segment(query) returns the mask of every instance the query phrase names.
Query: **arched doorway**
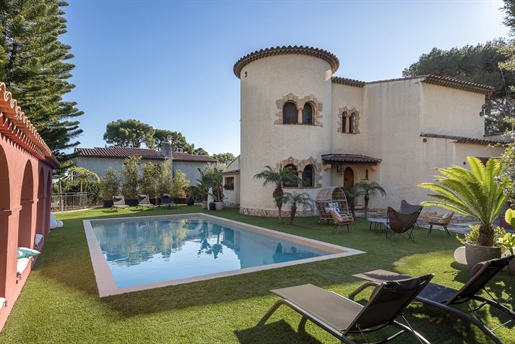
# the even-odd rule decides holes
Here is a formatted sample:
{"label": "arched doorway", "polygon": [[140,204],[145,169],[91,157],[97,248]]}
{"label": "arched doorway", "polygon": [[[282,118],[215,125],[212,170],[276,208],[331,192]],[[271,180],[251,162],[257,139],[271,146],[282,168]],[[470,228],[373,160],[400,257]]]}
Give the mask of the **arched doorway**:
{"label": "arched doorway", "polygon": [[350,189],[354,184],[354,174],[353,170],[349,167],[347,167],[344,171],[344,179],[343,184],[344,188]]}
{"label": "arched doorway", "polygon": [[34,181],[32,171],[32,165],[30,161],[28,161],[25,167],[22,185],[21,196],[21,208],[19,221],[18,238],[18,247],[32,247],[33,240],[32,239],[32,219],[33,215],[32,210],[32,206],[34,202],[33,195],[35,194],[33,193]]}
{"label": "arched doorway", "polygon": [[0,190],[2,190],[2,197],[0,197],[0,228],[4,229],[0,233],[0,295],[6,295],[7,258],[8,244],[8,232],[10,209],[11,209],[10,202],[10,196],[9,171],[5,152],[0,145],[0,174],[3,178],[0,178]]}

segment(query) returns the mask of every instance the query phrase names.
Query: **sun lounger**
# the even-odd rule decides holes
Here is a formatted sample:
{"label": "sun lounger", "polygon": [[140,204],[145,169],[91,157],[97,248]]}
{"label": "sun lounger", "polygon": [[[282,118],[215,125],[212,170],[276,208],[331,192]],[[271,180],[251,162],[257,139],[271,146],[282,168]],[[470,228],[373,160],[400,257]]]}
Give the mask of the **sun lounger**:
{"label": "sun lounger", "polygon": [[[496,343],[504,343],[494,333],[495,330],[515,320],[515,312],[502,304],[494,298],[492,294],[485,289],[486,284],[513,259],[513,255],[508,257],[495,259],[479,263],[470,271],[473,273],[469,280],[465,283],[461,289],[457,290],[440,285],[431,283],[416,297],[416,300],[428,305],[433,306],[450,314],[461,318],[475,325]],[[407,276],[383,270],[376,270],[352,276],[369,281],[349,295],[352,298],[367,287],[374,286],[389,280],[402,278]],[[480,315],[477,311],[487,304],[503,313],[507,316],[508,320],[500,325],[492,329],[488,328],[480,319]],[[453,307],[457,304],[469,304],[469,308],[469,313]],[[478,295],[483,289],[491,298],[486,298]],[[472,300],[479,301],[481,305],[477,306],[470,304]]]}
{"label": "sun lounger", "polygon": [[170,208],[173,206],[177,207],[176,208],[177,210],[178,206],[176,203],[174,203],[170,195],[168,194],[163,194],[165,193],[161,194],[160,206],[165,206],[169,208]]}
{"label": "sun lounger", "polygon": [[124,196],[113,196],[112,198],[113,204],[111,208],[116,208],[117,212],[119,208],[129,208],[129,207],[125,202]]}
{"label": "sun lounger", "polygon": [[138,204],[136,208],[141,207],[142,210],[144,210],[144,208],[150,207],[153,209],[154,209],[154,205],[151,203],[149,198],[148,195],[138,195]]}
{"label": "sun lounger", "polygon": [[270,291],[283,299],[276,302],[260,321],[262,326],[280,305],[286,305],[302,315],[302,319],[299,325],[299,331],[304,331],[305,324],[308,319],[322,328],[341,341],[348,343],[355,343],[347,335],[352,334],[361,334],[366,341],[365,333],[379,330],[387,326],[391,326],[399,330],[396,334],[389,336],[385,341],[393,340],[403,333],[407,333],[416,340],[425,343],[429,343],[408,324],[406,325],[395,320],[415,297],[429,282],[434,275],[430,274],[416,278],[380,283],[376,286],[368,302],[364,306],[340,295],[309,284],[274,290]]}

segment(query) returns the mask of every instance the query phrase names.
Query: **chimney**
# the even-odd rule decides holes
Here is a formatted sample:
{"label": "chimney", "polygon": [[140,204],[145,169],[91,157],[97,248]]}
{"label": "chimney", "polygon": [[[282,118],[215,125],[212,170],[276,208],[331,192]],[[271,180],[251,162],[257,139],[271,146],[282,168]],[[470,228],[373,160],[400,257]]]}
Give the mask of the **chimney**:
{"label": "chimney", "polygon": [[172,159],[172,153],[171,146],[169,142],[163,142],[162,145],[161,154],[165,157],[169,157],[167,158]]}

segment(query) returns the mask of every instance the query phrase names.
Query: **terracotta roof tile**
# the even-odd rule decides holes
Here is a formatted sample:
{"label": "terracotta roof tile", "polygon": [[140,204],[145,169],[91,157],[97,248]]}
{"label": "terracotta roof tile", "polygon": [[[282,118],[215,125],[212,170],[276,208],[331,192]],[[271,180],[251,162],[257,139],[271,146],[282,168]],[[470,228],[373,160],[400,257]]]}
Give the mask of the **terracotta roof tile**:
{"label": "terracotta roof tile", "polygon": [[420,76],[414,76],[405,78],[401,78],[368,82],[366,84],[386,83],[389,82],[406,80],[415,79],[421,79],[421,82],[442,86],[456,89],[488,95],[493,91],[493,87],[483,85],[442,76],[436,75],[424,75]]}
{"label": "terracotta roof tile", "polygon": [[[99,147],[93,148],[75,148],[75,152],[80,151],[80,156],[89,157],[112,158],[126,158],[131,156],[138,155],[147,160],[164,160],[165,158],[160,151],[150,149],[142,148],[118,147],[109,147],[105,148]],[[213,163],[217,161],[209,156],[199,155],[193,155],[182,152],[172,152],[172,161],[185,161],[198,162]]]}
{"label": "terracotta roof tile", "polygon": [[448,135],[429,133],[421,133],[419,136],[429,138],[437,138],[450,139],[455,141],[455,143],[471,144],[484,145],[507,144],[513,142],[513,139],[509,138],[489,139],[473,138],[460,136]]}
{"label": "terracotta roof tile", "polygon": [[341,162],[359,164],[371,164],[376,165],[382,161],[381,159],[371,157],[358,154],[326,154],[321,156],[324,162],[330,162],[332,163],[337,162]]}
{"label": "terracotta roof tile", "polygon": [[365,82],[351,79],[340,77],[332,77],[332,83],[340,84],[345,85],[362,88],[367,84]]}
{"label": "terracotta roof tile", "polygon": [[305,55],[319,58],[328,62],[333,73],[335,73],[339,67],[339,59],[333,54],[327,51],[318,48],[299,46],[283,46],[281,47],[276,47],[263,49],[251,53],[239,59],[234,65],[233,70],[236,77],[240,78],[241,71],[244,66],[256,60],[272,56],[283,55]]}
{"label": "terracotta roof tile", "polygon": [[0,82],[0,132],[18,145],[26,150],[40,160],[46,161],[50,165],[55,168],[59,167],[59,163],[50,149],[18,105],[16,100],[12,98],[12,94],[8,92],[5,83]]}

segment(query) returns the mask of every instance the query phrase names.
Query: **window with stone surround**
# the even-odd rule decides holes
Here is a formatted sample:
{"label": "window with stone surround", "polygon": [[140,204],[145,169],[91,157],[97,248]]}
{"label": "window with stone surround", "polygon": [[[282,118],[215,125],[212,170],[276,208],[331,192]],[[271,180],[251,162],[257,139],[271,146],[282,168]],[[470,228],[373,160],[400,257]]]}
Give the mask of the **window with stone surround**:
{"label": "window with stone surround", "polygon": [[[288,170],[288,172],[295,175],[298,174],[296,165],[291,164],[289,164],[284,167],[285,170]],[[298,186],[297,182],[284,182],[283,185],[283,187],[288,188],[294,188],[298,187]]]}
{"label": "window with stone surround", "polygon": [[312,125],[313,123],[313,108],[312,104],[308,102],[308,103],[305,104],[302,111],[302,124],[307,124]]}
{"label": "window with stone surround", "polygon": [[313,166],[309,165],[306,165],[302,173],[302,179],[304,188],[305,187],[313,187],[314,185],[314,170]]}
{"label": "window with stone surround", "polygon": [[320,101],[312,95],[311,95],[300,98],[291,93],[275,101],[279,111],[276,115],[276,119],[274,124],[279,125],[301,124],[304,125],[322,126],[321,122],[323,107]]}
{"label": "window with stone surround", "polygon": [[354,108],[350,109],[350,110],[346,107],[339,109],[338,120],[338,132],[352,134],[359,134],[359,118],[360,120],[359,112]]}
{"label": "window with stone surround", "polygon": [[298,122],[298,113],[297,108],[295,103],[291,102],[288,102],[284,104],[283,109],[283,124],[297,124]]}

